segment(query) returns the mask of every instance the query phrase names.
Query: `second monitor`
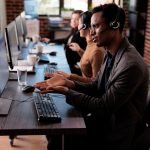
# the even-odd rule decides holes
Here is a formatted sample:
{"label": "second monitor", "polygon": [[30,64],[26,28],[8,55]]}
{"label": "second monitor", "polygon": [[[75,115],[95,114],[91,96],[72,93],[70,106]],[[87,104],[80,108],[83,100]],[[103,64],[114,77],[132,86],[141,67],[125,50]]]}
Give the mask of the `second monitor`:
{"label": "second monitor", "polygon": [[16,26],[14,21],[13,21],[7,25],[5,29],[5,40],[7,52],[7,56],[9,65],[12,70],[14,66],[17,65],[18,56],[19,54],[18,43],[16,30]]}
{"label": "second monitor", "polygon": [[22,24],[22,20],[20,15],[16,17],[15,20],[16,25],[17,33],[18,40],[19,50],[22,50],[22,48],[24,45],[24,37],[23,39],[24,33]]}

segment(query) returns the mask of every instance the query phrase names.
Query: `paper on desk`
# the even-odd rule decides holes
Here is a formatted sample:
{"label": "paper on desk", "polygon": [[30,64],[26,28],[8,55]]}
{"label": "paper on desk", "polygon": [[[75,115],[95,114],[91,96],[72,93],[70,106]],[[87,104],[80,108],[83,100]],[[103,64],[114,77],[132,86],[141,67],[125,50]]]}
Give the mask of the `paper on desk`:
{"label": "paper on desk", "polygon": [[19,66],[29,66],[29,64],[27,60],[19,60],[17,61],[18,65]]}
{"label": "paper on desk", "polygon": [[32,66],[14,66],[13,69],[10,69],[9,67],[9,71],[16,72],[17,72],[18,68],[20,70],[27,70],[27,72],[33,72],[34,71],[34,67]]}

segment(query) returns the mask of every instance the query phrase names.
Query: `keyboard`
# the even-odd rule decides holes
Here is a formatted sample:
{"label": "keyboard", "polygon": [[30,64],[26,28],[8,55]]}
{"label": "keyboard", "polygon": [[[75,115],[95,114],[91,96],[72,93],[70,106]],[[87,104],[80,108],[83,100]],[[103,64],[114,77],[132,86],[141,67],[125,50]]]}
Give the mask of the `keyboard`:
{"label": "keyboard", "polygon": [[49,93],[43,94],[37,93],[39,92],[34,92],[34,103],[35,105],[38,118],[38,121],[42,122],[46,122],[55,123],[61,122],[61,116],[60,116],[56,106],[53,100],[53,99]]}

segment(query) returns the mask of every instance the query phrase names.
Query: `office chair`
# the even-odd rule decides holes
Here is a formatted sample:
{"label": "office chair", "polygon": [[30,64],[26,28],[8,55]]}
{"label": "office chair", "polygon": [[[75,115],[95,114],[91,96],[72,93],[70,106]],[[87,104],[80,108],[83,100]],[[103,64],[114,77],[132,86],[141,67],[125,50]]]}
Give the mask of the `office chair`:
{"label": "office chair", "polygon": [[142,125],[141,125],[139,130],[137,132],[133,141],[133,144],[131,150],[149,150],[150,146],[150,92],[149,92],[147,100],[147,105],[144,116],[142,123]]}

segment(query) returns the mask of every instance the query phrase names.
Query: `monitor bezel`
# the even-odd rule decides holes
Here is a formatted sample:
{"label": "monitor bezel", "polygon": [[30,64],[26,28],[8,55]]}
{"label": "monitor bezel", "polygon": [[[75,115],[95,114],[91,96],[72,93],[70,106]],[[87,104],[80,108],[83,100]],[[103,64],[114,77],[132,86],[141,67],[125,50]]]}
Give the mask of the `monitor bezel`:
{"label": "monitor bezel", "polygon": [[28,33],[27,28],[27,26],[25,16],[25,11],[24,11],[20,13],[22,26],[23,32],[24,40],[24,42],[26,38]]}
{"label": "monitor bezel", "polygon": [[[0,33],[0,48],[1,46],[0,52],[3,52],[1,54],[2,60],[1,60],[4,65],[5,65],[3,69],[1,70],[0,69],[0,74],[2,74],[1,76],[3,79],[0,81],[2,81],[0,85],[0,97],[1,95],[2,94],[9,79],[9,69],[8,65],[7,61],[8,63],[7,54],[7,50],[5,42],[5,34],[4,33]],[[4,60],[6,57],[6,64],[4,64],[5,61]],[[2,56],[2,54],[5,54],[5,56]],[[3,71],[4,68],[6,70]],[[1,63],[0,65],[2,65]],[[5,73],[3,74],[1,73]]]}
{"label": "monitor bezel", "polygon": [[[24,44],[23,30],[22,21],[21,17],[19,14],[15,19],[15,23],[17,32],[18,46],[19,50],[21,51]],[[19,26],[20,30],[19,28],[20,31],[18,31],[18,22],[20,25],[19,24],[20,28]],[[22,40],[20,42],[20,38],[21,36]],[[20,32],[21,30],[21,34]]]}
{"label": "monitor bezel", "polygon": [[9,34],[10,30],[9,32],[9,28],[14,27],[16,39],[16,46],[17,50],[15,51],[18,51],[18,55],[19,55],[19,51],[17,43],[17,32],[16,28],[15,21],[10,22],[5,28],[4,33],[6,48],[7,54],[7,58],[10,69],[14,69],[12,68],[14,67],[16,62],[13,61],[13,54],[10,43]]}

